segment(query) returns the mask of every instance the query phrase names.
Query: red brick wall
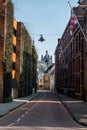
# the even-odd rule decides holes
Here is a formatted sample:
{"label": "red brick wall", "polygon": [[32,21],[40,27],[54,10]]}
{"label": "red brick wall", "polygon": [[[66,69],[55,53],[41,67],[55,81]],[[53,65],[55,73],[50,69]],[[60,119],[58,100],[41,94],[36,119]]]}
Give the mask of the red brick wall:
{"label": "red brick wall", "polygon": [[3,52],[4,48],[4,8],[2,4],[2,0],[0,0],[0,11],[1,9],[0,14],[0,102],[4,101],[3,100],[3,65],[2,67],[3,56],[4,50]]}
{"label": "red brick wall", "polygon": [[21,63],[20,61],[21,59],[20,55],[21,51],[20,53],[21,49],[21,34],[22,28],[21,27],[22,23],[20,22],[18,22],[17,25],[17,38],[16,51],[16,57],[17,55],[16,60],[16,77],[17,81],[18,93],[18,97],[20,94],[20,86],[19,81],[20,83],[20,79],[21,69],[20,71]]}

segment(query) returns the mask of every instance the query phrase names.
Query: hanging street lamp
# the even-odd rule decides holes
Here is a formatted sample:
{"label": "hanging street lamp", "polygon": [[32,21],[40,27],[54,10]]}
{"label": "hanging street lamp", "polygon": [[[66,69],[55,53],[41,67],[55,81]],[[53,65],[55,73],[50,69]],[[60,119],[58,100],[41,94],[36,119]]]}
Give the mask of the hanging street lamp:
{"label": "hanging street lamp", "polygon": [[41,33],[40,38],[38,41],[42,42],[46,40],[44,39],[42,34]]}

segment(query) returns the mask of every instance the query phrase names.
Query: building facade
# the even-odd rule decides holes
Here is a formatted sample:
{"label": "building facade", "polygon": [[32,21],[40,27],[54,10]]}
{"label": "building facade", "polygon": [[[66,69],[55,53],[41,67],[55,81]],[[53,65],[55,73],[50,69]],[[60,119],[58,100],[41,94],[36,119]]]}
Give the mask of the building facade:
{"label": "building facade", "polygon": [[0,10],[1,8],[0,15],[0,37],[1,37],[0,41],[1,39],[0,43],[1,41],[0,48],[1,53],[0,58],[0,73],[1,71],[0,76],[0,102],[6,102],[10,100],[12,100],[11,93],[11,81],[12,77],[11,79],[12,69],[12,58],[13,46],[12,42],[13,28],[14,11],[13,5],[11,1],[12,0],[7,1],[3,0],[0,0]]}
{"label": "building facade", "polygon": [[87,9],[86,11],[87,1],[86,0],[80,1],[79,2],[79,6],[73,8],[75,14],[80,24],[76,23],[73,29],[73,33],[74,34],[70,35],[70,19],[63,34],[61,38],[61,39],[58,40],[58,44],[55,51],[55,87],[58,92],[69,95],[70,96],[80,99],[87,100],[87,81],[86,83],[87,77],[87,42],[85,37],[87,37]]}
{"label": "building facade", "polygon": [[3,2],[4,1],[0,0],[0,10],[1,8],[0,15],[0,53],[1,51],[0,60],[0,102],[4,101],[3,100],[3,67],[2,63],[3,59],[4,45],[4,24],[5,14],[5,10],[3,5],[2,7]]}
{"label": "building facade", "polygon": [[[31,95],[34,87],[36,92],[36,84],[35,84],[37,76],[37,54],[36,50],[33,44],[33,42],[26,28],[22,22],[18,22],[14,17],[14,6],[11,0],[0,0],[0,54],[1,52],[0,59],[0,102],[7,102],[12,100],[13,98],[26,96]],[[33,78],[34,80],[34,85],[33,82]]]}
{"label": "building facade", "polygon": [[[45,55],[41,55],[41,60],[38,61],[37,69],[38,75],[38,87],[43,88],[43,90],[45,86],[44,85],[44,73],[51,64],[52,66],[52,56],[49,55],[47,50],[46,49]],[[46,75],[46,77],[47,77],[47,76]]]}
{"label": "building facade", "polygon": [[54,63],[50,65],[44,73],[43,79],[44,83],[44,89],[45,89],[49,90],[54,91],[55,81],[55,64]]}
{"label": "building facade", "polygon": [[32,42],[31,37],[30,37],[28,32],[27,32],[26,28],[22,22],[17,22],[17,38],[16,53],[17,57],[16,66],[16,78],[18,85],[18,95],[19,97],[23,96],[27,96],[27,95],[32,92],[29,91],[33,91],[30,89],[33,88],[29,85],[32,85],[30,81],[33,81],[31,80],[32,74],[31,72],[32,68]]}
{"label": "building facade", "polygon": [[38,80],[37,69],[37,65],[38,57],[34,44],[32,46],[32,72],[31,70],[32,74],[32,83],[33,93],[37,93],[36,92],[38,85]]}

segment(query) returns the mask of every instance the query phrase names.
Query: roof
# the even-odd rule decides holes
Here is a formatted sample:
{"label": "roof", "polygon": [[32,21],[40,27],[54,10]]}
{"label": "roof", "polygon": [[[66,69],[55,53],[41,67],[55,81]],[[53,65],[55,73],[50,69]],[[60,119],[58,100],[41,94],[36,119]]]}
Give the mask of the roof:
{"label": "roof", "polygon": [[82,17],[84,12],[82,8],[78,7],[73,7],[73,11],[74,10],[76,16],[78,17]]}
{"label": "roof", "polygon": [[52,63],[54,64],[50,65],[44,73],[48,73],[48,71],[52,69],[52,67],[56,64]]}
{"label": "roof", "polygon": [[80,4],[80,5],[78,6],[83,8],[87,6],[87,0],[83,0]]}

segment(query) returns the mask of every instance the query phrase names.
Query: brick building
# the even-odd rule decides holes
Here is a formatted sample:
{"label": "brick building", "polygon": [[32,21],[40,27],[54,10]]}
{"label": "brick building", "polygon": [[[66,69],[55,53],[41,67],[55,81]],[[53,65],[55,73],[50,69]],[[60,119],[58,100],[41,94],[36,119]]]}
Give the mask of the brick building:
{"label": "brick building", "polygon": [[[78,7],[73,7],[73,9],[78,20],[80,24],[80,27],[78,23],[74,26],[73,33],[74,34],[70,35],[70,19],[63,34],[61,38],[61,39],[58,40],[58,44],[55,51],[55,86],[57,91],[61,93],[66,94],[73,97],[80,99],[87,100],[87,81],[86,83],[87,77],[87,42],[85,38],[86,35],[87,38],[87,11],[86,7],[87,5],[87,1],[85,0],[81,0],[83,1],[79,1],[79,3]],[[85,35],[83,35],[83,31],[84,33]],[[82,31],[81,29],[82,27]]]}
{"label": "brick building", "polygon": [[34,88],[36,92],[37,82],[37,70],[36,72],[37,68],[37,53],[35,47],[31,38],[29,34],[26,29],[26,28],[22,22],[18,22],[17,25],[17,46],[16,53],[17,57],[16,70],[17,68],[16,77],[18,85],[18,95],[21,96],[26,96],[32,94],[33,88]]}
{"label": "brick building", "polygon": [[0,102],[1,102],[5,101],[4,102],[8,101],[12,99],[11,94],[11,78],[12,66],[11,68],[12,64],[12,55],[13,47],[12,42],[13,26],[14,12],[13,5],[11,1],[11,0],[7,1],[3,0],[0,0],[0,44],[1,42],[0,47],[0,54],[1,52],[0,59]]}
{"label": "brick building", "polygon": [[[37,74],[36,70],[37,66],[37,53],[35,49],[31,38],[26,28],[22,22],[17,22],[15,18],[14,17],[14,8],[13,4],[11,0],[0,0],[0,102],[7,102],[12,100],[12,98],[26,96],[32,94],[33,89],[34,87],[36,91],[36,80]],[[34,85],[33,82],[33,78],[34,80]]]}
{"label": "brick building", "polygon": [[44,89],[53,90],[54,90],[54,72],[55,68],[54,67],[54,63],[50,65],[44,73],[43,79],[44,83]]}
{"label": "brick building", "polygon": [[34,45],[34,41],[33,43],[32,48],[32,69],[31,67],[32,71],[32,83],[33,93],[35,93],[37,89],[37,77],[38,79],[37,74],[37,64],[38,56]]}
{"label": "brick building", "polygon": [[12,57],[12,79],[11,83],[12,93],[12,98],[13,98],[17,97],[18,93],[17,92],[17,87],[16,74],[16,63],[17,59],[16,52],[17,38],[17,22],[15,18],[14,17],[13,24],[13,29],[12,42],[13,46]]}
{"label": "brick building", "polygon": [[4,6],[2,6],[2,1],[0,0],[0,10],[1,8],[0,13],[0,102],[4,101],[3,100],[3,66],[2,65],[3,57],[4,43],[4,22],[5,14],[4,16],[5,12]]}

